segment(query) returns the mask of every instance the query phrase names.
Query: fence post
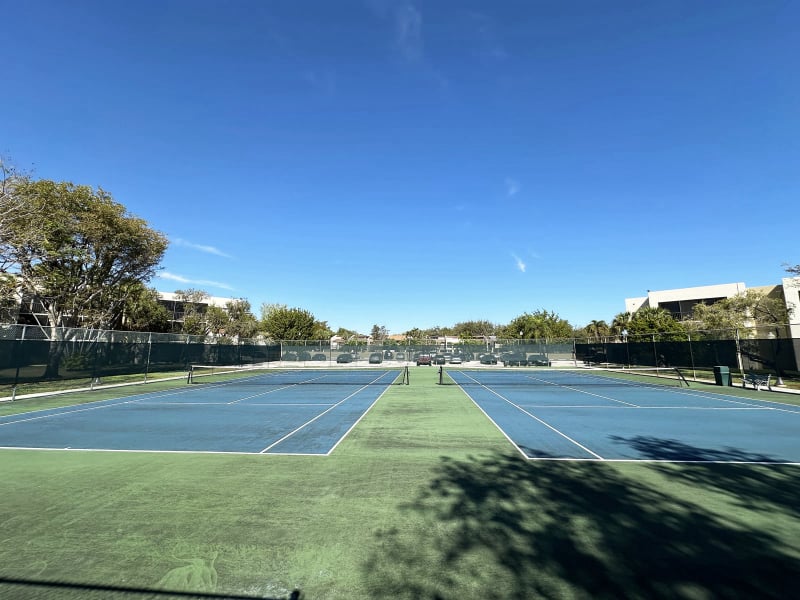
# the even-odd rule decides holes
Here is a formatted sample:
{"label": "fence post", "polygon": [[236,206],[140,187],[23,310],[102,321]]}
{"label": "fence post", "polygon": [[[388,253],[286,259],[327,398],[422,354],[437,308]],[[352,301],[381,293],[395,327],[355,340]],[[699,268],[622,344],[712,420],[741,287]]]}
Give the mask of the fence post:
{"label": "fence post", "polygon": [[740,374],[740,376],[744,376],[743,362],[742,357],[740,339],[740,331],[738,327],[735,330],[735,346],[736,350],[737,364]]}
{"label": "fence post", "polygon": [[657,369],[659,367],[659,363],[658,358],[656,342],[656,335],[654,332],[652,335],[651,333],[653,345],[654,359],[654,365]]}
{"label": "fence post", "polygon": [[151,354],[152,342],[152,332],[149,332],[147,343],[147,352],[145,364],[144,383],[147,383],[147,380],[149,372],[149,367]]}

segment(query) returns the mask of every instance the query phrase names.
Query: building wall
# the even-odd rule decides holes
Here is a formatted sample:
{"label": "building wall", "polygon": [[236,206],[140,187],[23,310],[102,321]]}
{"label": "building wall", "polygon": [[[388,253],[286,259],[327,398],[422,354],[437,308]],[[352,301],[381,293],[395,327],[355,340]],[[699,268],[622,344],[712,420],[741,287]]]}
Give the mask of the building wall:
{"label": "building wall", "polygon": [[789,325],[792,339],[800,339],[800,277],[782,278],[782,286],[787,308],[790,318]]}
{"label": "building wall", "polygon": [[655,308],[662,306],[672,312],[679,318],[689,315],[693,306],[700,302],[712,303],[719,300],[732,297],[744,292],[746,288],[744,282],[734,283],[655,291],[648,291],[647,297],[625,298],[626,311],[632,313],[644,307],[651,307]]}

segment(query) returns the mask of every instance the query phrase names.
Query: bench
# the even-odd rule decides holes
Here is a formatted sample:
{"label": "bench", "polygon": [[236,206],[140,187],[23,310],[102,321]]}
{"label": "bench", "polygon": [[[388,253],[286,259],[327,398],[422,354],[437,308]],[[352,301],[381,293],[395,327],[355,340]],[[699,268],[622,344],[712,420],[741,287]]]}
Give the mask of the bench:
{"label": "bench", "polygon": [[753,373],[743,375],[742,387],[746,388],[747,384],[751,384],[754,390],[759,390],[763,387],[771,391],[770,379],[772,375],[760,375]]}

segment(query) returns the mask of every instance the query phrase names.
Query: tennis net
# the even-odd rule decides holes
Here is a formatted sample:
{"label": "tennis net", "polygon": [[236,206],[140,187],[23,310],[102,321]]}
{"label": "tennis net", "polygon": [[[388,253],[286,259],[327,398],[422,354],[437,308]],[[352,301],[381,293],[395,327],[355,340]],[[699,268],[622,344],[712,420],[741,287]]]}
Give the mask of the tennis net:
{"label": "tennis net", "polygon": [[562,368],[528,370],[524,369],[446,369],[440,382],[444,384],[495,386],[544,386],[554,388],[576,388],[596,386],[612,386],[689,387],[689,383],[679,368],[671,367],[631,368],[604,369],[600,368]]}
{"label": "tennis net", "polygon": [[187,383],[206,385],[252,385],[256,386],[273,385],[277,386],[290,385],[348,385],[353,386],[376,385],[404,385],[409,383],[408,366],[395,366],[383,368],[353,367],[305,368],[288,368],[244,366],[190,365],[187,375]]}

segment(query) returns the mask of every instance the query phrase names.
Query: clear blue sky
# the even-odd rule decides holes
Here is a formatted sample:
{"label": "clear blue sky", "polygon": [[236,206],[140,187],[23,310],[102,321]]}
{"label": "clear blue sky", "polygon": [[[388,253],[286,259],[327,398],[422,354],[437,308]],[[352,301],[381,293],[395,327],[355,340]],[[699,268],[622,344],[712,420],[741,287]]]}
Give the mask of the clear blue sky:
{"label": "clear blue sky", "polygon": [[785,263],[797,264],[800,223],[800,3],[788,1],[473,1],[371,0],[210,2],[202,0],[0,1],[2,74],[0,101],[0,153],[38,177],[99,186],[172,240],[154,287],[164,292],[194,286],[215,295],[248,298],[258,315],[263,302],[305,308],[330,325],[367,333],[375,323],[394,333],[475,319],[505,324],[522,313],[547,308],[578,326],[623,312],[625,299],[653,290],[743,281],[749,286],[779,283]]}

